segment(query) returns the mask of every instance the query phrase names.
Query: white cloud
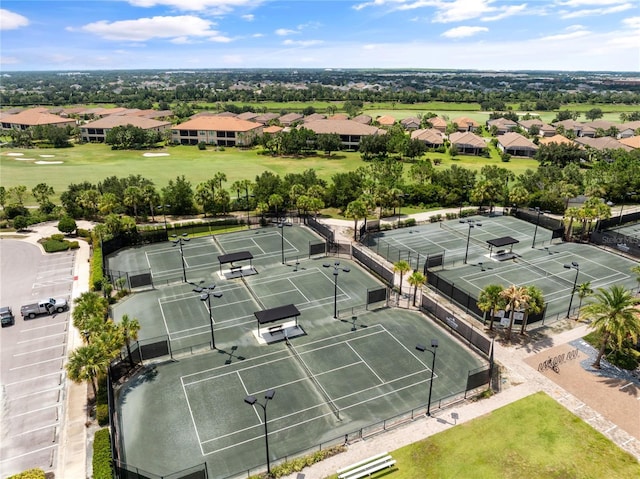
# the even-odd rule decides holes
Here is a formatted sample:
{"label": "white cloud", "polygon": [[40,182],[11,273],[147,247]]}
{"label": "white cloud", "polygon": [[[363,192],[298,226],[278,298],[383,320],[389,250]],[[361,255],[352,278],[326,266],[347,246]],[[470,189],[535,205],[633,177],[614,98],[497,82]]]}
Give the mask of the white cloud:
{"label": "white cloud", "polygon": [[165,38],[174,39],[196,37],[220,38],[219,32],[210,29],[214,22],[186,14],[185,16],[161,16],[111,22],[103,20],[87,24],[77,29],[73,28],[67,28],[71,31],[81,31],[97,35],[108,40],[141,42],[157,38]]}
{"label": "white cloud", "polygon": [[569,12],[566,11],[562,13],[560,18],[566,19],[573,18],[583,17],[588,16],[599,16],[611,14],[620,12],[628,10],[634,8],[634,5],[630,3],[626,3],[622,4],[604,8],[586,9],[573,11]]}
{"label": "white cloud", "polygon": [[527,8],[527,4],[526,4],[508,6],[501,12],[491,16],[485,16],[480,19],[483,21],[494,21],[501,20],[508,17],[524,12]]}
{"label": "white cloud", "polygon": [[247,15],[242,15],[241,18],[246,21],[250,22],[254,21],[255,17],[253,14],[245,14]]}
{"label": "white cloud", "polygon": [[306,47],[318,45],[324,43],[322,40],[301,40],[297,41],[289,39],[283,41],[283,45],[290,46],[299,46]]}
{"label": "white cloud", "polygon": [[564,0],[557,3],[562,6],[576,7],[587,6],[593,6],[612,5],[624,3],[628,0]]}
{"label": "white cloud", "polygon": [[256,33],[251,35],[252,38],[261,38],[265,36],[263,33]]}
{"label": "white cloud", "polygon": [[630,17],[623,20],[622,23],[626,26],[627,26],[633,29],[637,29],[640,28],[640,16],[636,16],[638,17]]}
{"label": "white cloud", "polygon": [[274,33],[279,36],[286,36],[300,33],[299,31],[295,30],[288,29],[282,28],[276,29]]}
{"label": "white cloud", "polygon": [[591,32],[583,27],[582,26],[574,25],[566,29],[568,33],[563,33],[559,34],[551,35],[540,38],[541,41],[565,41],[579,38],[587,36],[591,34]]}
{"label": "white cloud", "polygon": [[496,8],[489,6],[494,0],[455,0],[452,2],[444,3],[443,1],[433,21],[439,23],[444,23],[457,22],[476,18],[496,11]]}
{"label": "white cloud", "polygon": [[129,0],[129,3],[134,6],[141,7],[168,6],[177,10],[205,12],[212,14],[228,13],[237,7],[249,6],[254,7],[260,4],[261,0]]}
{"label": "white cloud", "polygon": [[17,29],[29,25],[29,20],[25,17],[17,13],[4,9],[0,9],[0,31]]}
{"label": "white cloud", "polygon": [[3,65],[13,65],[18,64],[21,62],[16,58],[14,57],[0,56],[0,64]]}
{"label": "white cloud", "polygon": [[440,35],[447,38],[463,38],[473,36],[477,34],[489,31],[489,29],[485,27],[473,26],[460,26],[448,30]]}

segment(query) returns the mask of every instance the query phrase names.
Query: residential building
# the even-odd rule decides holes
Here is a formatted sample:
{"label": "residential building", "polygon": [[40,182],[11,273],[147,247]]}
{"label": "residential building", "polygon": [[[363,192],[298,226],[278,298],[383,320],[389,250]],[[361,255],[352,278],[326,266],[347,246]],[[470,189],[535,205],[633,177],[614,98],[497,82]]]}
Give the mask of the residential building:
{"label": "residential building", "polygon": [[397,121],[394,117],[387,115],[378,116],[376,120],[380,126],[387,126],[385,127],[391,126]]}
{"label": "residential building", "polygon": [[492,119],[486,122],[488,129],[495,126],[497,130],[497,135],[502,135],[508,132],[515,130],[518,126],[518,125],[515,121],[500,117],[502,118]]}
{"label": "residential building", "polygon": [[356,122],[368,125],[370,125],[373,120],[371,116],[363,114],[353,117],[352,121],[356,121]]}
{"label": "residential building", "polygon": [[279,118],[280,115],[275,113],[265,113],[260,115],[259,115],[252,119],[253,122],[261,123],[261,124],[265,125],[271,121]]}
{"label": "residential building", "polygon": [[452,123],[456,124],[458,132],[473,132],[477,130],[481,125],[476,121],[467,117],[460,117],[455,119],[454,119]]}
{"label": "residential building", "polygon": [[630,151],[634,148],[625,144],[618,140],[611,137],[606,136],[604,137],[595,138],[585,137],[579,137],[575,139],[576,143],[601,151],[608,150],[622,149],[626,151]]}
{"label": "residential building", "polygon": [[514,132],[510,132],[497,137],[498,143],[498,148],[503,152],[513,156],[524,157],[533,157],[537,151],[539,147],[521,134]]}
{"label": "residential building", "polygon": [[76,126],[76,120],[69,118],[63,118],[57,115],[52,114],[42,108],[34,108],[11,114],[4,113],[0,114],[0,119],[3,130],[9,130],[13,129],[20,130],[26,130],[32,127],[37,126],[52,125],[58,127]]}
{"label": "residential building", "polygon": [[440,131],[444,134],[446,132],[447,124],[446,120],[436,116],[428,119],[427,122],[431,124],[432,128],[433,128]]}
{"label": "residential building", "polygon": [[429,148],[436,148],[440,147],[444,145],[444,137],[441,131],[434,128],[428,129],[418,129],[411,132],[411,139],[417,139],[423,142]]}
{"label": "residential building", "polygon": [[249,111],[248,111],[236,115],[236,118],[243,120],[249,121],[256,120],[254,119],[260,115],[261,114]]}
{"label": "residential building", "polygon": [[294,124],[302,122],[302,121],[304,117],[302,114],[296,113],[288,113],[286,114],[281,116],[279,119],[280,124],[284,126],[291,126]]}
{"label": "residential building", "polygon": [[631,136],[633,137],[622,138],[618,141],[621,143],[625,145],[634,149],[640,149],[640,136]]}
{"label": "residential building", "polygon": [[363,136],[367,136],[380,134],[384,134],[384,131],[374,126],[364,124],[350,120],[335,120],[327,119],[307,122],[302,126],[313,131],[318,134],[339,134],[344,149],[350,149],[357,150],[359,146],[360,140]]}
{"label": "residential building", "polygon": [[539,139],[539,145],[547,145],[552,143],[561,144],[566,144],[570,145],[575,144],[575,142],[561,135],[557,134],[556,135],[549,137],[544,137]]}
{"label": "residential building", "polygon": [[487,148],[487,145],[483,139],[477,135],[471,132],[455,132],[449,135],[449,142],[456,147],[459,153],[466,154],[478,155]]}
{"label": "residential building", "polygon": [[263,125],[259,123],[239,119],[234,117],[216,116],[204,116],[193,118],[185,122],[172,127],[172,142],[186,145],[195,145],[201,142],[214,145],[223,146],[247,146],[252,144],[256,137],[262,135],[263,129]]}
{"label": "residential building", "polygon": [[583,124],[571,119],[569,119],[553,123],[557,130],[558,126],[562,126],[566,132],[573,132],[576,137],[595,137],[596,130],[588,125]]}
{"label": "residential building", "polygon": [[133,116],[110,115],[85,124],[80,127],[82,141],[87,142],[105,142],[108,132],[115,127],[129,125],[140,128],[144,130],[151,130],[159,132],[170,130],[171,126],[171,122],[165,121],[160,121],[148,118]]}
{"label": "residential building", "polygon": [[402,119],[400,123],[407,130],[415,130],[419,129],[421,125],[421,121],[419,118],[413,117],[409,117]]}
{"label": "residential building", "polygon": [[539,119],[532,119],[528,120],[522,120],[518,121],[518,125],[525,131],[530,134],[532,126],[537,126],[539,132],[537,136],[546,137],[553,137],[556,133],[556,128],[546,123]]}
{"label": "residential building", "polygon": [[313,114],[305,116],[303,120],[305,123],[318,120],[322,120],[326,119],[326,115],[318,113],[313,113]]}

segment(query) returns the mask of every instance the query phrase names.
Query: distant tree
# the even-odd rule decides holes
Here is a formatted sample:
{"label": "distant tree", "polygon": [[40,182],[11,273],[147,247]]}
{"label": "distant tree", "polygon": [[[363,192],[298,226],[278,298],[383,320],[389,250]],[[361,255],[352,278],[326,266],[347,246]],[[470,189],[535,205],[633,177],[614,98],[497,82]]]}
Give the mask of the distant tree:
{"label": "distant tree", "polygon": [[412,160],[420,157],[427,151],[427,147],[425,143],[419,139],[413,138],[415,139],[408,139],[404,145],[403,156]]}
{"label": "distant tree", "polygon": [[580,312],[584,298],[593,294],[593,290],[591,287],[591,282],[587,281],[580,284],[576,289],[579,299],[579,303],[577,312],[576,317],[576,321],[580,320],[579,319]]}
{"label": "distant tree", "polygon": [[326,155],[330,156],[333,151],[338,151],[341,147],[342,144],[339,135],[334,133],[335,134],[317,134],[316,145],[319,150],[324,151]]}
{"label": "distant tree", "polygon": [[118,325],[126,346],[131,367],[135,366],[133,360],[131,353],[130,346],[130,341],[136,341],[138,337],[138,333],[141,327],[139,321],[135,318],[131,319],[127,314],[124,314],[121,319]]}
{"label": "distant tree", "polygon": [[23,215],[18,215],[13,218],[13,226],[16,230],[17,231],[21,231],[25,229],[26,229],[29,224],[27,217]]}
{"label": "distant tree", "polygon": [[364,162],[365,161],[370,161],[377,158],[382,158],[386,157],[388,153],[387,146],[388,138],[384,135],[367,135],[361,137],[358,150]]}
{"label": "distant tree", "polygon": [[599,108],[592,108],[585,113],[585,118],[588,120],[594,121],[595,120],[603,117],[603,113],[601,109]]}
{"label": "distant tree", "polygon": [[7,196],[11,199],[11,203],[19,206],[23,206],[26,199],[28,195],[27,187],[24,185],[18,185],[9,188],[7,192]]}
{"label": "distant tree", "polygon": [[169,180],[168,184],[162,191],[163,203],[171,205],[172,214],[179,215],[192,214],[194,211],[194,196],[191,183],[187,180],[183,174],[174,180]]}
{"label": "distant tree", "polygon": [[358,240],[357,239],[358,228],[357,227],[358,220],[367,216],[368,212],[367,206],[364,201],[357,199],[350,202],[347,206],[344,213],[345,216],[354,220],[354,241]]}
{"label": "distant tree", "polygon": [[431,180],[434,170],[431,160],[427,158],[428,159],[420,159],[411,165],[409,172],[410,177],[415,181],[420,184],[426,184]]}
{"label": "distant tree", "polygon": [[543,311],[545,303],[543,293],[541,289],[534,285],[526,286],[526,289],[529,299],[526,303],[526,305],[524,308],[524,314],[521,326],[520,334],[523,335],[525,334],[526,327],[529,315],[539,313]]}
{"label": "distant tree", "polygon": [[579,118],[580,114],[579,112],[566,110],[562,110],[557,113],[556,116],[552,122],[552,123],[556,123],[557,122],[571,119],[575,121]]}
{"label": "distant tree", "polygon": [[308,116],[314,114],[316,111],[314,107],[312,106],[307,106],[302,110],[302,114],[305,116]]}
{"label": "distant tree", "polygon": [[55,193],[53,188],[45,183],[40,183],[34,187],[31,192],[33,196],[38,203],[40,207],[41,211],[47,212],[52,209],[53,205],[50,199]]}
{"label": "distant tree", "polygon": [[554,142],[546,145],[540,145],[536,153],[534,158],[539,161],[541,165],[555,165],[562,168],[572,163],[579,163],[580,159],[585,156],[584,150],[579,146],[575,144],[567,144],[563,143],[559,144]]}

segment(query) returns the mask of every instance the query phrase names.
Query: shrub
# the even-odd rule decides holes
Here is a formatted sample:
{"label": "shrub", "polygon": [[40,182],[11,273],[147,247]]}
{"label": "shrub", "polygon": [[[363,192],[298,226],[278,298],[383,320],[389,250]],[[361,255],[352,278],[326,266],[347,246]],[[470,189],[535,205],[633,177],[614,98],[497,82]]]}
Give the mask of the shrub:
{"label": "shrub", "polygon": [[98,404],[96,407],[96,420],[100,426],[107,426],[109,423],[109,413],[107,404]]}
{"label": "shrub", "polygon": [[78,228],[76,232],[77,235],[84,238],[90,239],[91,237],[91,231],[86,229]]}
{"label": "shrub", "polygon": [[48,253],[53,253],[58,252],[65,251],[69,249],[69,243],[65,241],[61,241],[49,238],[50,239],[45,239],[42,243],[44,250]]}
{"label": "shrub", "polygon": [[79,249],[79,245],[78,241],[67,241],[68,245],[69,245],[69,249],[76,250],[74,249]]}
{"label": "shrub", "polygon": [[8,479],[46,479],[46,474],[42,469],[36,468],[34,469],[30,469],[9,477]]}
{"label": "shrub", "polygon": [[91,285],[93,291],[100,291],[104,280],[102,265],[102,251],[100,247],[94,244],[91,266]]}
{"label": "shrub", "polygon": [[110,444],[110,435],[109,430],[106,428],[97,431],[94,436],[92,464],[93,468],[93,479],[113,479],[113,468]]}
{"label": "shrub", "polygon": [[58,224],[58,228],[62,233],[66,233],[68,234],[72,233],[76,230],[77,226],[75,220],[68,216],[64,216],[66,217],[61,218]]}
{"label": "shrub", "polygon": [[202,141],[198,143],[198,149],[202,151],[202,150],[206,150],[206,143]]}
{"label": "shrub", "polygon": [[53,240],[58,241],[64,241],[64,235],[62,234],[54,234],[49,237]]}
{"label": "shrub", "polygon": [[[279,478],[285,476],[290,475],[316,463],[333,456],[346,451],[346,446],[341,445],[318,451],[308,455],[285,462],[271,468],[272,477]],[[267,479],[269,476],[265,473],[264,473],[249,477],[248,479]]]}
{"label": "shrub", "polygon": [[416,219],[414,218],[409,218],[403,222],[405,226],[409,227],[417,225],[416,224]]}

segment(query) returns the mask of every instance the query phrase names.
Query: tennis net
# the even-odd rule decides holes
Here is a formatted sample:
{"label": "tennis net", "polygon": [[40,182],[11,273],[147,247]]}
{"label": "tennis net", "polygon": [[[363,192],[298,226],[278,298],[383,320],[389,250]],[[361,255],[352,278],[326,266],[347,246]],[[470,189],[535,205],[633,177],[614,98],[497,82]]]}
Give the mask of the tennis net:
{"label": "tennis net", "polygon": [[265,306],[249,285],[247,281],[244,277],[241,277],[242,282],[244,283],[251,296],[252,296],[255,301],[261,308],[262,309],[266,309]]}
{"label": "tennis net", "polygon": [[513,258],[517,262],[519,261],[527,265],[528,267],[546,277],[573,288],[573,283],[547,271],[539,267],[535,264],[521,258]]}
{"label": "tennis net", "polygon": [[440,222],[440,228],[451,232],[465,239],[466,240],[469,236],[470,241],[483,248],[488,249],[488,245],[484,242],[480,240],[476,239],[469,235],[468,236],[468,231],[465,233],[458,230],[445,224],[445,222]]}
{"label": "tennis net", "polygon": [[297,351],[289,341],[287,341],[287,344],[294,356],[300,363],[306,373],[308,378],[315,384],[318,390],[325,400],[327,405],[328,405],[336,416],[339,421],[340,419],[340,410],[324,388],[316,378],[311,371],[305,362]]}

